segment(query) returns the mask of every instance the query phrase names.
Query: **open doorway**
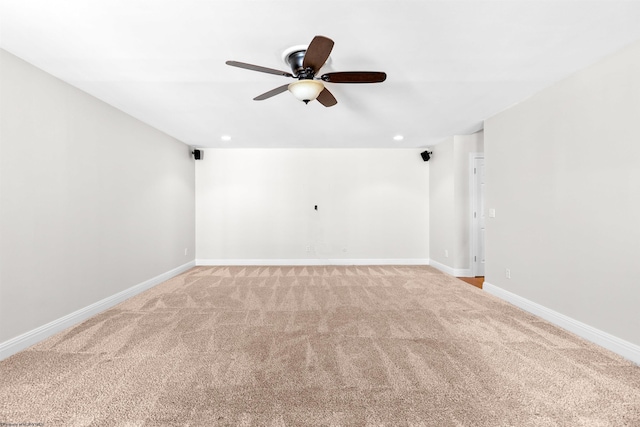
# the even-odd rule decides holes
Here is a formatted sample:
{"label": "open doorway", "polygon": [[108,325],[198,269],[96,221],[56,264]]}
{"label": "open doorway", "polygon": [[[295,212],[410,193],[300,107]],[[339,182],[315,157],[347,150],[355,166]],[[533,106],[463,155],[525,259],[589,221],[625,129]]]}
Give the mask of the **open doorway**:
{"label": "open doorway", "polygon": [[470,184],[471,202],[471,224],[470,231],[472,275],[476,277],[483,277],[485,273],[485,211],[484,207],[485,185],[485,167],[484,154],[480,153],[474,153],[470,155],[470,176],[471,180]]}

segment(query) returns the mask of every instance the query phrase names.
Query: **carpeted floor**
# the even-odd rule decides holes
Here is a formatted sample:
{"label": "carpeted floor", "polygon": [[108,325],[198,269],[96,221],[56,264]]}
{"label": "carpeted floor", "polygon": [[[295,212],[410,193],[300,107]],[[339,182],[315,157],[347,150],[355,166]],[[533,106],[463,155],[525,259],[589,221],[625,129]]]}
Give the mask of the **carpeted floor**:
{"label": "carpeted floor", "polygon": [[49,426],[303,426],[307,425],[348,426],[640,426],[640,367],[430,267],[330,267],[197,267],[0,363],[0,426],[21,423]]}

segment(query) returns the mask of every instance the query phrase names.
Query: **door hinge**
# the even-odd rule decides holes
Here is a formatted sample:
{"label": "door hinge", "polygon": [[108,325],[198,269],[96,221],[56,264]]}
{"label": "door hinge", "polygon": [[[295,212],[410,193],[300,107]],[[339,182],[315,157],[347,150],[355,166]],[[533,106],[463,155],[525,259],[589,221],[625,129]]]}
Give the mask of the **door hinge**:
{"label": "door hinge", "polygon": [[475,219],[476,217],[476,213],[475,211],[473,215],[474,217]]}
{"label": "door hinge", "polygon": [[478,257],[474,256],[474,262],[477,262],[477,258]]}
{"label": "door hinge", "polygon": [[474,174],[476,174],[476,169],[474,166]]}

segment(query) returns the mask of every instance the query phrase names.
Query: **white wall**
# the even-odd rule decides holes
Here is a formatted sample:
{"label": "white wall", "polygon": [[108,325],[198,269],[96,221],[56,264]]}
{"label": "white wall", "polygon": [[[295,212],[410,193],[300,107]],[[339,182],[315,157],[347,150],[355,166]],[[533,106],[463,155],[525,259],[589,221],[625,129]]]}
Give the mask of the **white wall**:
{"label": "white wall", "polygon": [[468,135],[457,135],[449,138],[433,147],[433,154],[429,162],[430,166],[430,253],[433,264],[451,274],[459,276],[472,276],[472,268],[470,254],[472,243],[470,239],[471,206],[470,171],[470,154],[484,152],[484,142],[483,131]]}
{"label": "white wall", "polygon": [[0,343],[37,328],[193,260],[195,243],[195,170],[189,147],[24,62],[4,50],[0,51]]}
{"label": "white wall", "polygon": [[305,263],[396,262],[425,263],[428,259],[429,225],[429,165],[423,162],[417,149],[206,149],[203,160],[196,163],[196,250],[198,263],[278,263],[282,262]]}
{"label": "white wall", "polygon": [[[443,266],[453,268],[453,251],[455,235],[454,164],[454,138],[451,137],[433,147],[432,156],[428,163],[430,167],[430,212],[429,216],[430,222],[429,226],[430,236],[430,259]],[[454,271],[448,270],[449,274]]]}
{"label": "white wall", "polygon": [[[486,279],[490,284],[627,342],[640,346],[640,290],[637,267],[640,246],[640,41],[489,119],[485,124],[486,176],[486,208],[496,208],[496,218],[488,218],[486,226]],[[511,269],[511,280],[505,277],[505,268]]]}

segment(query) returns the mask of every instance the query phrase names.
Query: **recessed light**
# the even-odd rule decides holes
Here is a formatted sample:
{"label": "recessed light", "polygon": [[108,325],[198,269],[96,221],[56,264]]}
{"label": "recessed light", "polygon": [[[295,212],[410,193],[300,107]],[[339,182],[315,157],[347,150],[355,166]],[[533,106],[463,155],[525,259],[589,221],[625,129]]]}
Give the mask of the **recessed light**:
{"label": "recessed light", "polygon": [[231,140],[231,136],[227,135],[223,135],[222,137],[221,135],[221,140],[224,141],[229,141]]}
{"label": "recessed light", "polygon": [[404,139],[403,135],[396,135],[392,138],[396,141],[402,141]]}

